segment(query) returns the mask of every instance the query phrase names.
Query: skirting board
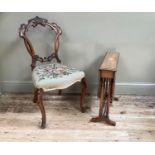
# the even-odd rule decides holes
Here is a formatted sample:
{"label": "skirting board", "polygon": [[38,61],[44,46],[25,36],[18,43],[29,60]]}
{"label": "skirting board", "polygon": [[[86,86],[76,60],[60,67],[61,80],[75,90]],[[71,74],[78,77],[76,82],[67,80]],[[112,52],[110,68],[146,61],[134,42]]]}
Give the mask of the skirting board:
{"label": "skirting board", "polygon": [[[155,95],[155,83],[131,83],[127,82],[129,83],[116,83],[115,92],[116,95],[151,95],[149,96]],[[33,91],[33,87],[32,82],[24,82],[6,81],[2,81],[4,82],[0,82],[0,93],[29,93]],[[65,93],[80,93],[80,84],[77,83],[71,87],[68,88],[62,91]],[[88,83],[88,86],[87,93],[92,94],[97,94],[98,84],[96,83]]]}

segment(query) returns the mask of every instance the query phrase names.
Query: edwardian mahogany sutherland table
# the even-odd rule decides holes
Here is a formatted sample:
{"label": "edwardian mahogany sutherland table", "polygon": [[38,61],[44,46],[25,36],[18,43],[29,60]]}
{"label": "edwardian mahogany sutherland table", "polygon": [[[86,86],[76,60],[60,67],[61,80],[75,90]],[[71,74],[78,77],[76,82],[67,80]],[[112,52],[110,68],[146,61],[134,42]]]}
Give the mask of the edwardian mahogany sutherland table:
{"label": "edwardian mahogany sutherland table", "polygon": [[[115,79],[116,72],[117,70],[117,66],[119,58],[119,53],[117,52],[107,52],[101,65],[99,71],[99,85],[98,96],[100,101],[99,112],[99,116],[96,117],[91,119],[90,121],[93,122],[98,122],[103,121],[108,124],[111,125],[115,126],[116,124],[115,122],[109,119],[109,106],[112,102],[114,98]],[[114,99],[118,100],[117,98]]]}

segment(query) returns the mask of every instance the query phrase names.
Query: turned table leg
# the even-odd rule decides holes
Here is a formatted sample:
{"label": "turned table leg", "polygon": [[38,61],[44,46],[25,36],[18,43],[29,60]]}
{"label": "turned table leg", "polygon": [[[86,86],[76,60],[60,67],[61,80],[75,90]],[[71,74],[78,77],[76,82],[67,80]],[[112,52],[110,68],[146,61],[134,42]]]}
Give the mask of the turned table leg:
{"label": "turned table leg", "polygon": [[111,104],[109,105],[112,105],[113,100],[116,101],[120,100],[118,99],[119,98],[114,96],[115,88],[115,74],[113,79],[111,79],[111,92],[110,90],[111,96],[110,102]]}
{"label": "turned table leg", "polygon": [[99,80],[98,92],[97,95],[99,99],[101,96],[101,92],[103,79],[101,77]]}
{"label": "turned table leg", "polygon": [[103,114],[103,108],[105,101],[104,103],[105,90],[104,86],[105,88],[105,80],[101,80],[102,82],[100,84],[100,92],[99,105],[99,116],[102,116]]}

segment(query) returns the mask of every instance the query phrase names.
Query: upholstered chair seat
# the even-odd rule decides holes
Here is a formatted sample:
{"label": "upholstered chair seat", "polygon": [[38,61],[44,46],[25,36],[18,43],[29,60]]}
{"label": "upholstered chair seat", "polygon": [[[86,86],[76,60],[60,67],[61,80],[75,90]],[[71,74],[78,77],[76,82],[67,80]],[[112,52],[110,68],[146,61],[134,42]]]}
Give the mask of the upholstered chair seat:
{"label": "upholstered chair seat", "polygon": [[80,71],[74,68],[70,68],[66,66],[59,63],[46,63],[36,66],[35,68],[32,72],[32,76],[33,82],[35,87],[39,89],[40,88],[41,88],[45,91],[49,91],[59,89],[64,89],[72,85],[77,82],[80,82],[82,78],[84,78],[85,75],[83,71]]}

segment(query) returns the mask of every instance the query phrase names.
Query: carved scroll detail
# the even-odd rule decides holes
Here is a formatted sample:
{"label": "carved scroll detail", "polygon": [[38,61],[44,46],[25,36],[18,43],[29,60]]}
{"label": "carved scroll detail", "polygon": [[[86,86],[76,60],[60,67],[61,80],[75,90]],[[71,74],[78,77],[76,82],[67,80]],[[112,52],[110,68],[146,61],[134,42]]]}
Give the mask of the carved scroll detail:
{"label": "carved scroll detail", "polygon": [[46,57],[43,58],[37,55],[34,55],[32,58],[32,62],[31,66],[32,70],[35,68],[37,60],[38,61],[42,63],[44,62],[48,62],[51,61],[54,57],[57,61],[57,62],[61,63],[61,59],[60,61],[59,57],[56,57],[58,56],[54,54],[56,53],[52,53],[50,56]]}
{"label": "carved scroll detail", "polygon": [[[58,61],[56,62],[61,62],[61,61],[58,56],[59,44],[59,38],[62,33],[62,31],[60,27],[55,23],[49,23],[47,19],[41,18],[37,16],[36,17],[29,20],[27,24],[21,24],[20,28],[19,29],[19,35],[24,41],[25,45],[27,49],[27,50],[31,56],[32,60],[32,64],[31,65],[32,69],[34,69],[36,65],[36,61],[45,62],[50,61],[55,58]],[[35,54],[35,51],[31,43],[26,34],[32,26],[32,28],[34,28],[38,26],[39,25],[40,25],[44,27],[49,26],[56,34],[54,44],[54,51],[50,56],[46,57],[43,58]]]}

